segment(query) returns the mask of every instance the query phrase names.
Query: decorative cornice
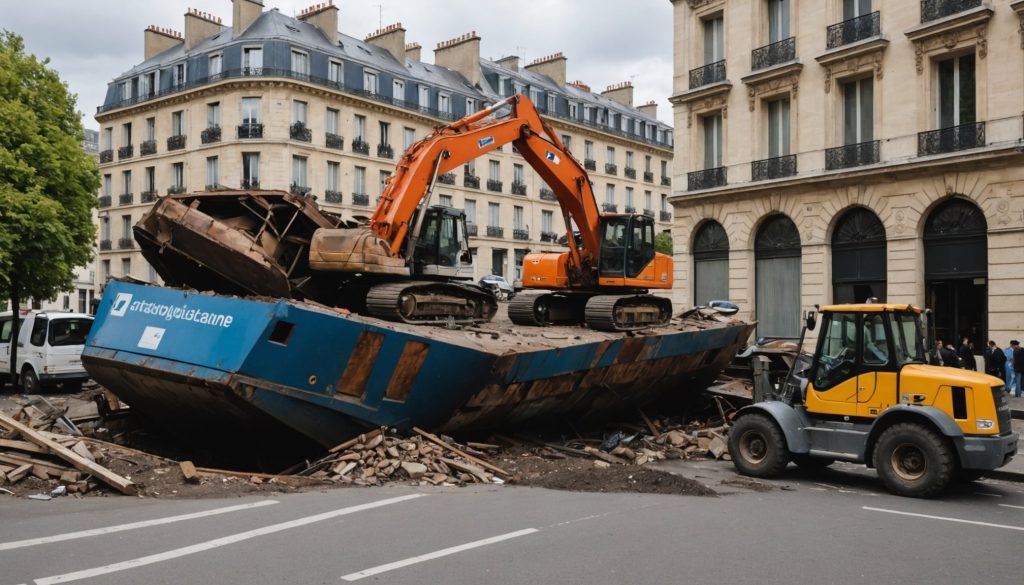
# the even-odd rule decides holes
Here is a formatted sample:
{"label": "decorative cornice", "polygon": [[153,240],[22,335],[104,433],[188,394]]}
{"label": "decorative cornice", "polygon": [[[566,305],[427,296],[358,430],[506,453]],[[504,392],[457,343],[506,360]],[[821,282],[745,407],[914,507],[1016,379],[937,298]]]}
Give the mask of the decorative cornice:
{"label": "decorative cornice", "polygon": [[711,111],[721,111],[723,119],[728,119],[728,111],[727,94],[719,94],[717,95],[707,96],[702,102],[692,101],[687,104],[687,127],[691,128],[696,117],[701,114]]}
{"label": "decorative cornice", "polygon": [[987,57],[987,25],[995,10],[989,5],[985,4],[976,8],[968,10],[912,28],[904,33],[915,45],[915,66],[919,75],[924,73],[924,59],[927,54],[944,50],[948,52],[961,43],[976,40],[979,60]]}
{"label": "decorative cornice", "polygon": [[683,105],[710,97],[728,94],[732,88],[732,83],[727,80],[712,84],[679,93],[674,95],[669,98],[670,103],[677,105]]}
{"label": "decorative cornice", "polygon": [[798,61],[792,61],[781,64],[754,72],[741,78],[741,81],[748,86],[755,86],[764,84],[779,79],[787,77],[798,77],[803,68],[803,64]]}
{"label": "decorative cornice", "polygon": [[688,5],[692,9],[699,9],[709,5],[716,4],[724,4],[724,0],[687,0]]}
{"label": "decorative cornice", "polygon": [[824,90],[826,94],[831,92],[832,83],[834,78],[861,72],[869,68],[874,69],[874,74],[877,79],[881,80],[884,75],[884,69],[882,65],[883,52],[880,50],[875,52],[861,54],[860,56],[834,61],[824,65]]}

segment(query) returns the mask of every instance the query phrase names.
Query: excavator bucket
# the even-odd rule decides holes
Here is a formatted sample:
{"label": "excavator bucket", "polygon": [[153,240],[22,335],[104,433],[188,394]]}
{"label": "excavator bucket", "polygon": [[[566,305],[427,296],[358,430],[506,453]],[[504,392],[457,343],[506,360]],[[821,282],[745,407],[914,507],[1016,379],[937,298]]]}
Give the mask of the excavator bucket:
{"label": "excavator bucket", "polygon": [[318,229],[314,234],[310,245],[309,258],[310,269],[323,271],[356,273],[367,273],[409,276],[409,269],[402,258],[392,256],[387,242],[377,237],[373,231],[365,227],[347,229]]}

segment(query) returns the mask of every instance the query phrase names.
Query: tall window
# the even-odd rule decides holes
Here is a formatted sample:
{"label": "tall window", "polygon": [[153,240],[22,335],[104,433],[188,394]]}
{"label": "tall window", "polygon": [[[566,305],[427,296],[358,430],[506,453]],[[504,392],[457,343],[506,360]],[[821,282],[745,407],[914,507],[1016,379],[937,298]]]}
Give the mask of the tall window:
{"label": "tall window", "polygon": [[393,99],[403,101],[405,100],[405,83],[403,80],[395,79],[393,82]]}
{"label": "tall window", "polygon": [[158,72],[151,72],[142,76],[143,84],[142,83],[143,90],[143,94],[147,96],[152,96],[158,88],[157,82],[158,78]]}
{"label": "tall window", "polygon": [[302,75],[309,75],[309,57],[307,53],[293,50],[291,53],[291,68],[293,72]]}
{"label": "tall window", "polygon": [[354,115],[354,127],[353,129],[354,139],[365,140],[366,121],[366,117],[362,115]]}
{"label": "tall window", "polygon": [[243,49],[243,60],[242,64],[245,75],[257,75],[261,74],[263,65],[262,52],[262,48],[256,47],[247,47]]}
{"label": "tall window", "polygon": [[103,196],[112,196],[112,176],[109,174],[105,174],[103,177]]}
{"label": "tall window", "polygon": [[218,75],[222,72],[222,55],[216,54],[209,57],[208,71],[208,75],[211,77]]}
{"label": "tall window", "polygon": [[381,146],[388,146],[390,143],[390,123],[381,121],[379,124],[379,142]]}
{"label": "tall window", "polygon": [[172,69],[172,86],[179,86],[184,85],[186,78],[186,67],[185,63],[179,63],[174,65]]}
{"label": "tall window", "polygon": [[843,19],[847,20],[872,13],[871,3],[872,4],[871,0],[843,0]]}
{"label": "tall window", "polygon": [[467,223],[472,224],[476,224],[477,217],[476,202],[475,200],[467,199],[466,198],[464,208],[466,215],[466,219]]}
{"label": "tall window", "polygon": [[606,185],[606,192],[605,203],[611,205],[615,204],[615,185],[610,183]]}
{"label": "tall window", "polygon": [[376,72],[364,70],[363,80],[364,90],[372,95],[378,93],[378,77]]}
{"label": "tall window", "polygon": [[514,206],[514,218],[513,227],[520,230],[525,229],[524,220],[524,208],[521,206]]}
{"label": "tall window", "polygon": [[438,94],[438,110],[442,113],[451,113],[450,100],[449,96],[444,94]]}
{"label": "tall window", "polygon": [[790,36],[790,0],[768,0],[769,44],[788,39]]}
{"label": "tall window", "polygon": [[938,99],[938,123],[940,128],[944,128],[976,122],[975,54],[971,54],[944,60],[938,63],[939,90]]}
{"label": "tall window", "polygon": [[568,108],[570,119],[574,119],[578,118],[578,103],[570,101],[568,104]]}
{"label": "tall window", "polygon": [[130,170],[122,171],[122,180],[123,188],[122,193],[127,194],[132,193],[132,174]]}
{"label": "tall window", "polygon": [[144,188],[145,192],[154,193],[156,190],[155,171],[155,167],[145,167],[144,184]]}
{"label": "tall window", "polygon": [[491,160],[489,163],[489,179],[494,181],[498,181],[501,179],[500,174],[500,161]]}
{"label": "tall window", "polygon": [[391,171],[379,171],[379,188],[378,192],[381,196],[383,194],[386,188],[388,180],[391,176]]}
{"label": "tall window", "polygon": [[453,199],[451,195],[441,194],[439,197],[439,204],[446,207],[453,207]]}
{"label": "tall window", "polygon": [[572,136],[565,134],[561,135],[561,140],[565,148],[571,152],[572,142]]}
{"label": "tall window", "polygon": [[219,102],[215,102],[207,104],[207,127],[216,127],[220,125],[220,106]]}
{"label": "tall window", "polygon": [[422,84],[419,87],[419,106],[422,108],[430,108],[430,87]]}
{"label": "tall window", "polygon": [[704,64],[709,64],[724,60],[724,21],[723,16],[720,15],[703,21],[704,27]]}
{"label": "tall window", "polygon": [[172,186],[181,190],[185,186],[184,177],[184,166],[182,162],[172,163]]}
{"label": "tall window", "polygon": [[329,61],[328,68],[328,81],[336,83],[341,83],[343,80],[343,66],[341,61],[333,59]]}
{"label": "tall window", "polygon": [[652,203],[653,199],[652,192],[648,190],[645,190],[644,195],[644,209],[649,210],[653,210]]}
{"label": "tall window", "polygon": [[102,147],[105,151],[113,148],[113,127],[108,127],[103,129],[103,134]]}
{"label": "tall window", "polygon": [[609,146],[606,150],[606,162],[609,164],[615,164],[616,160],[616,155],[614,147]]}
{"label": "tall window", "polygon": [[547,111],[554,113],[557,105],[556,100],[557,99],[555,94],[549,92],[547,95]]}
{"label": "tall window", "polygon": [[652,157],[649,155],[645,155],[645,164],[644,171],[647,172],[652,172]]}
{"label": "tall window", "polygon": [[339,112],[337,109],[327,108],[325,118],[325,132],[333,134],[339,134]]}
{"label": "tall window", "polygon": [[549,233],[553,232],[553,212],[549,210],[542,210],[541,220],[542,222],[541,228],[542,232]]}
{"label": "tall window", "polygon": [[219,166],[218,157],[215,156],[206,158],[206,184],[208,188],[215,188],[219,183]]}
{"label": "tall window", "polygon": [[842,84],[844,106],[843,117],[844,144],[849,145],[872,141],[873,137],[873,81],[871,77],[857,80]]}
{"label": "tall window", "polygon": [[130,258],[122,258],[121,261],[122,276],[130,276],[131,272],[131,262]]}
{"label": "tall window", "polygon": [[415,141],[415,129],[406,127],[403,132],[403,139],[404,149],[407,150],[410,148]]}
{"label": "tall window", "polygon": [[336,162],[328,162],[327,165],[326,186],[326,190],[335,192],[340,191],[340,184],[339,180],[340,176],[340,163]]}
{"label": "tall window", "polygon": [[259,153],[242,153],[243,178],[243,187],[255,187],[259,185],[260,171],[260,164]]}
{"label": "tall window", "polygon": [[307,121],[307,111],[308,107],[306,102],[295,100],[293,103],[293,123],[300,123],[305,125]]}
{"label": "tall window", "polygon": [[594,143],[588,140],[584,143],[585,149],[584,156],[586,160],[594,160]]}
{"label": "tall window", "polygon": [[299,187],[307,187],[307,157],[293,156],[292,165],[292,184]]}
{"label": "tall window", "polygon": [[103,217],[101,223],[101,239],[105,241],[110,241],[112,238],[111,223],[109,217]]}
{"label": "tall window", "polygon": [[631,151],[626,151],[625,167],[630,168],[634,168],[634,153]]}
{"label": "tall window", "polygon": [[488,203],[488,225],[496,227],[500,225],[500,203]]}
{"label": "tall window", "polygon": [[171,121],[171,126],[172,136],[179,136],[184,134],[184,111],[176,111],[172,112]]}
{"label": "tall window", "polygon": [[668,204],[667,194],[661,194],[661,207],[659,211],[666,212],[670,210],[669,202]]}
{"label": "tall window", "polygon": [[131,224],[131,215],[121,215],[122,223],[122,228],[121,232],[122,238],[130,238],[132,233]]}
{"label": "tall window", "polygon": [[151,141],[155,140],[155,117],[151,117],[146,119],[146,140]]}
{"label": "tall window", "polygon": [[704,169],[710,169],[717,168],[722,166],[722,116],[720,114],[703,117],[704,145]]}
{"label": "tall window", "polygon": [[366,193],[366,167],[355,167],[354,171],[354,193],[365,195]]}
{"label": "tall window", "polygon": [[790,155],[790,102],[789,98],[778,99],[767,103],[768,123],[768,157],[772,158]]}
{"label": "tall window", "polygon": [[242,97],[242,125],[249,126],[261,123],[261,98],[257,97]]}
{"label": "tall window", "polygon": [[625,187],[626,199],[626,206],[630,208],[635,208],[634,203],[634,187]]}
{"label": "tall window", "polygon": [[478,110],[477,104],[477,100],[475,98],[471,98],[467,97],[466,100],[466,111],[467,115],[474,113]]}
{"label": "tall window", "polygon": [[514,164],[513,167],[514,172],[513,175],[513,182],[520,184],[525,184],[524,168],[522,164]]}
{"label": "tall window", "polygon": [[127,123],[122,125],[122,146],[132,146],[132,123]]}

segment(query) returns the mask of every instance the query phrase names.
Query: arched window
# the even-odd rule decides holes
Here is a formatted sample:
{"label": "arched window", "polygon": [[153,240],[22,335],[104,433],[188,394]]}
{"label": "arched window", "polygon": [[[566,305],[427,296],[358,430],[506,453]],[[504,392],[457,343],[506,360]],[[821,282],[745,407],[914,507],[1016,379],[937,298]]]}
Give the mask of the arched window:
{"label": "arched window", "polygon": [[987,341],[987,223],[981,210],[971,201],[960,198],[952,198],[933,208],[926,221],[924,231],[925,263],[925,279],[927,291],[927,306],[933,310],[937,337],[944,342],[958,344],[964,336],[973,342],[976,353],[980,353]]}
{"label": "arched window", "polygon": [[706,221],[695,234],[693,249],[694,265],[694,305],[705,305],[714,300],[727,300],[729,296],[729,271],[728,267],[729,249],[729,243],[728,236],[724,228],[717,221]]}
{"label": "arched window", "polygon": [[801,307],[800,299],[801,289],[801,247],[799,233],[796,226],[789,217],[779,214],[766,219],[758,230],[755,241],[756,299],[756,314],[759,337],[788,337],[795,338],[799,336]]}
{"label": "arched window", "polygon": [[838,221],[833,232],[832,241],[832,267],[833,299],[834,303],[862,303],[873,297],[881,301],[885,301],[887,290],[886,238],[883,224],[873,212],[864,208],[855,208],[845,213]]}

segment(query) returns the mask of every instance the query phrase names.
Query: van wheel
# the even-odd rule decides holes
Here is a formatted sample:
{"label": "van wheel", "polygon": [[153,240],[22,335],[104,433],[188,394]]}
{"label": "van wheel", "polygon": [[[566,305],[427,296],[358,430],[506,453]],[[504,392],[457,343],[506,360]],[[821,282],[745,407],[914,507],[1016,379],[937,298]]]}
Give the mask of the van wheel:
{"label": "van wheel", "polygon": [[785,440],[780,430],[772,420],[761,414],[749,414],[738,419],[729,433],[729,450],[735,467],[741,474],[754,477],[767,478],[778,476],[786,466],[789,460],[789,455]]}
{"label": "van wheel", "polygon": [[35,394],[39,392],[39,381],[37,376],[33,369],[29,366],[26,366],[23,370],[21,378],[21,390],[22,394]]}
{"label": "van wheel", "polygon": [[901,496],[927,498],[936,495],[948,486],[952,478],[954,469],[954,458],[950,447],[942,437],[932,429],[917,423],[899,423],[885,430],[879,438],[873,457],[873,463],[888,491]]}

